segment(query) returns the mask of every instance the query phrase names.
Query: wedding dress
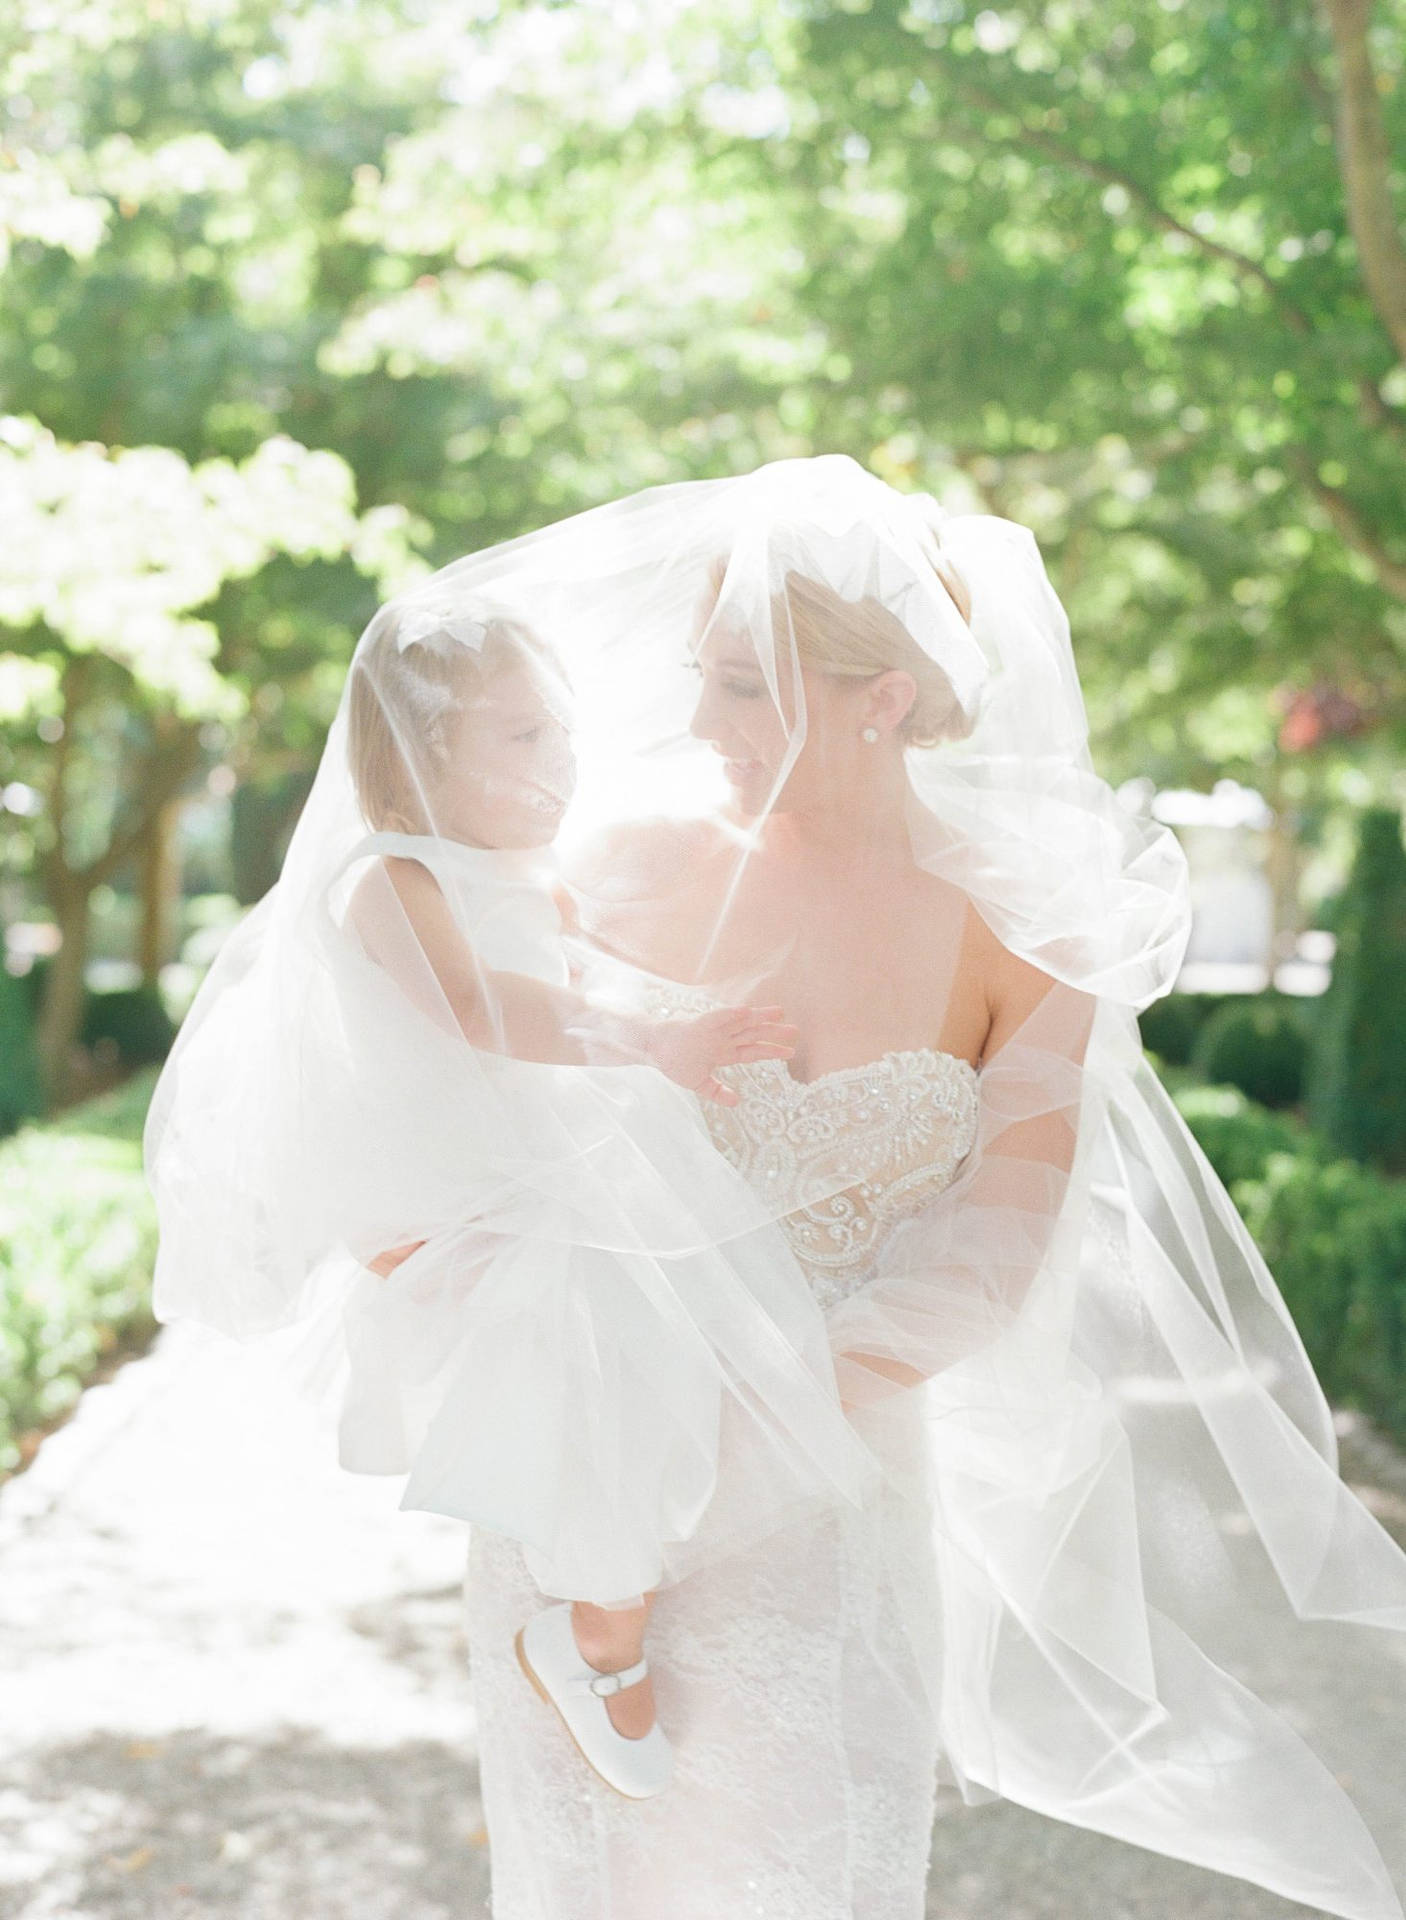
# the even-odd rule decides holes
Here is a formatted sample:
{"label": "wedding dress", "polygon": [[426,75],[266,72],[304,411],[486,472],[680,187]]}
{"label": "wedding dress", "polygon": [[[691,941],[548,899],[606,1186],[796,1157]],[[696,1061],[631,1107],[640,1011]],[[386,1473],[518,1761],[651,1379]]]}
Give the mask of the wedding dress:
{"label": "wedding dress", "polygon": [[[478,1527],[471,1530],[465,1596],[481,1785],[491,1846],[493,1920],[923,1920],[940,1755],[934,1719],[914,1717],[940,1616],[931,1513],[887,1485],[864,1510],[845,1503],[672,1584],[657,1594],[645,1636],[659,1720],[676,1747],[675,1775],[666,1793],[647,1803],[628,1802],[594,1776],[556,1714],[527,1687],[510,1645],[515,1626],[544,1601],[512,1540]],[[784,1217],[788,1240],[823,1309],[869,1281],[880,1236],[946,1186],[976,1137],[976,1070],[966,1059],[925,1049],[893,1051],[876,1063],[797,1082],[783,1061],[764,1060],[722,1070],[741,1104],[707,1110],[716,1147],[763,1191],[803,1190],[805,1162],[843,1142],[854,1171],[853,1189]],[[904,1480],[922,1471],[923,1430],[917,1418],[884,1434],[887,1449],[906,1445]],[[712,996],[657,982],[643,996],[656,1011],[705,1008]],[[925,1623],[929,1644],[913,1641],[913,1623]]]}
{"label": "wedding dress", "polygon": [[[203,982],[154,1090],[144,1144],[161,1230],[153,1307],[277,1347],[333,1425],[348,1469],[408,1476],[403,1502],[470,1523],[467,1605],[499,1920],[896,1919],[920,1913],[936,1773],[972,1804],[997,1798],[1260,1885],[1348,1920],[1406,1920],[1389,1872],[1350,1794],[1298,1730],[1300,1700],[1277,1712],[1234,1673],[1239,1636],[1313,1621],[1406,1632],[1406,1556],[1339,1478],[1332,1415],[1275,1278],[1140,1046],[1135,1015],[1173,987],[1191,933],[1187,863],[1169,828],[1129,808],[1093,768],[1068,622],[1028,527],[895,491],[843,456],[651,489],[455,561],[377,610],[363,634],[277,884],[232,931]],[[556,1598],[630,1607],[646,1590],[658,1720],[676,1747],[676,1779],[656,1800],[628,1803],[591,1775],[512,1650],[527,1614]],[[852,1030],[942,1037],[968,932],[1020,989],[997,997],[1020,1015],[976,1062],[916,1045],[805,1082],[696,1006],[851,1007]],[[845,848],[852,807],[879,832],[798,880],[796,816]],[[1317,1702],[1345,1780],[1356,1763],[1352,1701]],[[582,938],[572,979],[554,878],[558,829]]]}

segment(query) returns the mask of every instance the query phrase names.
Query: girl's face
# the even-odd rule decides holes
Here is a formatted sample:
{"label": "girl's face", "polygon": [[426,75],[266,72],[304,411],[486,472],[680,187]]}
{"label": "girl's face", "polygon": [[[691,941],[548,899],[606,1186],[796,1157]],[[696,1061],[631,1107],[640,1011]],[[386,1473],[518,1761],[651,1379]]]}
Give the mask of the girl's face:
{"label": "girl's face", "polygon": [[570,712],[564,687],[545,670],[518,664],[495,673],[458,711],[451,736],[450,757],[437,810],[446,817],[435,820],[436,831],[475,845],[502,848],[540,846],[552,842],[574,790],[577,770],[570,740]]}

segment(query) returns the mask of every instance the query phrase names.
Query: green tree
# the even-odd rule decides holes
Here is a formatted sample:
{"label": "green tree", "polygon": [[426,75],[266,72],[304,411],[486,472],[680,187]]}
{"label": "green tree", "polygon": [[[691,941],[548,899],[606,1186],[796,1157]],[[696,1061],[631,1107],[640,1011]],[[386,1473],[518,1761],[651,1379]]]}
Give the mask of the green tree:
{"label": "green tree", "polygon": [[36,423],[12,417],[0,422],[0,512],[8,532],[0,573],[0,611],[9,630],[6,719],[15,727],[31,726],[48,751],[34,755],[33,779],[44,809],[10,831],[27,839],[62,941],[47,971],[38,1035],[46,1089],[52,1099],[67,1092],[69,1053],[80,1024],[93,891],[135,858],[141,861],[147,912],[141,940],[152,972],[164,944],[160,918],[170,894],[162,870],[181,797],[211,743],[211,731],[242,719],[244,691],[218,669],[219,631],[198,614],[234,582],[259,576],[275,554],[301,562],[382,559],[381,528],[367,530],[354,511],[351,476],[343,461],[274,437],[239,465],[219,458],[191,467],[173,450],[62,446]]}
{"label": "green tree", "polygon": [[1358,853],[1336,917],[1337,944],[1329,989],[1319,1007],[1305,1085],[1306,1112],[1311,1124],[1342,1153],[1391,1173],[1406,1173],[1406,1027],[1400,1012],[1406,1001],[1406,859],[1400,814],[1385,808],[1368,810],[1362,818]]}
{"label": "green tree", "polygon": [[[1391,788],[1406,726],[1406,264],[1393,185],[1406,129],[1402,0],[1276,0],[1265,8],[1194,0],[1001,9],[947,0],[808,0],[773,67],[788,104],[749,144],[784,196],[808,256],[805,305],[843,379],[814,383],[804,406],[807,433],[870,458],[900,484],[951,474],[975,504],[1034,524],[1073,614],[1100,747],[1108,766],[1205,784],[1222,771],[1284,787],[1289,809],[1310,792],[1303,771],[1342,743],[1383,793]],[[718,134],[699,107],[698,140],[722,153],[747,144]],[[764,88],[751,56],[733,62],[735,85]]]}
{"label": "green tree", "polygon": [[[35,866],[64,939],[44,1008],[44,1052],[56,1087],[77,1013],[91,893],[100,881],[124,881],[144,896],[138,959],[149,977],[165,957],[180,808],[210,760],[224,779],[294,795],[316,761],[353,643],[380,592],[426,565],[634,486],[797,449],[769,438],[764,403],[791,340],[758,318],[775,255],[757,195],[721,207],[699,199],[680,143],[636,141],[634,119],[650,107],[650,27],[618,33],[589,10],[448,1],[431,15],[342,0],[287,11],[260,0],[205,7],[192,0],[101,0],[0,43],[0,408],[12,422],[7,485],[29,519],[0,616],[0,774],[44,795],[43,813],[4,821],[10,870]],[[695,28],[682,10],[677,59],[705,65],[716,18]],[[299,499],[257,495],[291,447],[299,464]]]}

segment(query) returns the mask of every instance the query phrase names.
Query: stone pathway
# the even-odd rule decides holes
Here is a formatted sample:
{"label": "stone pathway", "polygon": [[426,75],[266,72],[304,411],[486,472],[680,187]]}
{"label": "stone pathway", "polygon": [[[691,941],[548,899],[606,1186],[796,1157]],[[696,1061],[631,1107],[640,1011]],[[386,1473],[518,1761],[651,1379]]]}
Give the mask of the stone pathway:
{"label": "stone pathway", "polygon": [[184,1324],[163,1329],[149,1353],[85,1395],[72,1421],[46,1439],[30,1468],[0,1489],[0,1912],[17,1920],[207,1920],[428,1920],[487,1915],[488,1866],[474,1755],[474,1722],[460,1611],[467,1530],[454,1521],[395,1509],[402,1481],[346,1475],[302,1406],[251,1354]]}
{"label": "stone pathway", "polygon": [[[357,1478],[337,1469],[330,1439],[258,1358],[185,1324],[164,1329],[149,1352],[85,1395],[72,1420],[45,1440],[31,1468],[0,1488],[0,1916],[26,1920],[488,1920],[488,1846],[477,1787],[472,1699],[460,1611],[466,1528],[396,1506],[402,1481]],[[973,1810],[944,1795],[934,1845],[928,1912],[941,1920],[1300,1920],[1312,1911],[1226,1878],[1060,1825],[1005,1803]],[[1402,1887],[1406,1889],[1406,1648],[1397,1693],[1361,1699],[1379,1747],[1380,1776],[1351,1786]],[[1369,1435],[1344,1438],[1344,1474],[1406,1538],[1406,1458]],[[1363,1686],[1365,1656],[1339,1628],[1298,1627],[1293,1650],[1298,1681],[1312,1667],[1311,1701]]]}

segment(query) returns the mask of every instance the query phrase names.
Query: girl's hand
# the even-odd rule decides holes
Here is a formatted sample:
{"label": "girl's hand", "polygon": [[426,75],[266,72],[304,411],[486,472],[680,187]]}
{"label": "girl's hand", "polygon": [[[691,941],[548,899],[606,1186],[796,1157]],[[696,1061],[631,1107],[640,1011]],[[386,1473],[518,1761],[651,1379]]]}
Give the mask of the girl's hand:
{"label": "girl's hand", "polygon": [[736,1106],[739,1095],[715,1077],[716,1068],[762,1058],[790,1058],[795,1050],[796,1026],[781,1022],[782,1006],[734,1006],[650,1023],[642,1042],[646,1057],[673,1081],[720,1105]]}
{"label": "girl's hand", "polygon": [[371,1260],[365,1263],[370,1269],[382,1277],[388,1277],[393,1270],[397,1266],[419,1247],[426,1243],[421,1239],[396,1248],[384,1251]]}
{"label": "girl's hand", "polygon": [[[885,1356],[842,1350],[835,1354],[836,1362],[864,1367],[869,1374],[878,1374],[902,1390],[924,1385],[929,1376],[902,1362]],[[837,1390],[842,1410],[847,1415],[858,1410],[861,1406],[873,1404],[875,1395],[861,1402],[848,1400],[837,1378]],[[837,1364],[837,1375],[843,1375],[847,1368]]]}

